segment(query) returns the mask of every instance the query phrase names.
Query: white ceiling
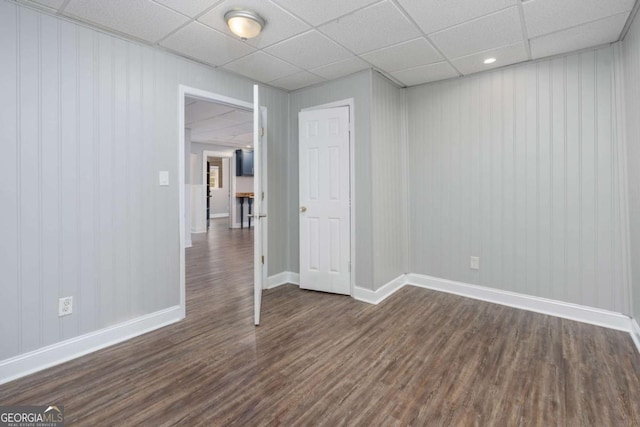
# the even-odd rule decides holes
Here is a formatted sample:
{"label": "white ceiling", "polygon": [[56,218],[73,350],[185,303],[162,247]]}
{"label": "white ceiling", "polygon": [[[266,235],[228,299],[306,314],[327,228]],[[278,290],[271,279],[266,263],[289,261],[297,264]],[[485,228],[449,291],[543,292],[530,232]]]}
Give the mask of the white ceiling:
{"label": "white ceiling", "polygon": [[252,146],[253,140],[253,116],[252,112],[221,104],[194,99],[187,97],[185,101],[185,127],[191,130],[191,141],[235,148],[248,148]]}
{"label": "white ceiling", "polygon": [[[630,0],[19,0],[54,10],[59,14],[167,49],[187,57],[287,90],[293,90],[373,67],[401,85],[409,86],[477,72],[488,69],[605,44],[618,40],[635,2]],[[245,8],[258,12],[267,22],[261,35],[244,42],[231,34],[223,19],[224,13],[233,8]],[[482,63],[489,56],[498,60],[489,66]]]}

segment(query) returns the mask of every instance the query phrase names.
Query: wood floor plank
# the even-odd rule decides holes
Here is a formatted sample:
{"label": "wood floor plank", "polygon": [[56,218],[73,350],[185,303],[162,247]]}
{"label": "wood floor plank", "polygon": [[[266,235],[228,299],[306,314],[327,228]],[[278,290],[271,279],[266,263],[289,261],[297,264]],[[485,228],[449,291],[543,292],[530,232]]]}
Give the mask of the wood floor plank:
{"label": "wood floor plank", "polygon": [[640,357],[627,333],[408,286],[375,307],[348,297],[301,290],[290,284],[264,292],[261,327],[253,327],[252,230],[227,230],[224,220],[215,220],[210,233],[194,236],[194,246],[187,251],[187,318],[181,322],[7,384],[0,386],[0,404],[64,404],[67,425],[96,426],[184,425],[293,426],[322,425],[339,426],[640,426]]}

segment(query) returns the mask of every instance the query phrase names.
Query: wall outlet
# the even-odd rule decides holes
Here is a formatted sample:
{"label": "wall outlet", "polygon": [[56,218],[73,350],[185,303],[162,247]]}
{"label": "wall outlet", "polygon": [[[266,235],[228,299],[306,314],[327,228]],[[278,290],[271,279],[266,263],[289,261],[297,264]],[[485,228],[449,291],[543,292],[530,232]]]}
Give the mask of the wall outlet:
{"label": "wall outlet", "polygon": [[470,268],[474,270],[479,270],[480,266],[480,258],[476,256],[471,256],[470,259]]}
{"label": "wall outlet", "polygon": [[169,186],[169,172],[167,171],[159,171],[159,185],[162,186]]}
{"label": "wall outlet", "polygon": [[72,314],[73,306],[73,297],[71,296],[69,297],[64,297],[59,299],[59,317],[66,316]]}

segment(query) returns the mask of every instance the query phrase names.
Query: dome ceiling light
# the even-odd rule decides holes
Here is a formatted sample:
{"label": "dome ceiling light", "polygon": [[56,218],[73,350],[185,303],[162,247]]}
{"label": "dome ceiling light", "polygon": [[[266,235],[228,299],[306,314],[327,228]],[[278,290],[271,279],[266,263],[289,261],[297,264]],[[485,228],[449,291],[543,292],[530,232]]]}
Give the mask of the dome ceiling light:
{"label": "dome ceiling light", "polygon": [[243,10],[231,10],[225,13],[224,18],[229,28],[232,32],[243,40],[246,40],[258,36],[262,30],[265,24],[265,20],[256,13],[251,11]]}

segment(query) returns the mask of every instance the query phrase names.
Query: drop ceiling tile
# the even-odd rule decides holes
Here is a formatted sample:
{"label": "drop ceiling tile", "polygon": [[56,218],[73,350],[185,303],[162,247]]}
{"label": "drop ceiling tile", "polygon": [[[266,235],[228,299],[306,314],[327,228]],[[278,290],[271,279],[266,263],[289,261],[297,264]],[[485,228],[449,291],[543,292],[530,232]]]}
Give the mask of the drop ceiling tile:
{"label": "drop ceiling tile", "polygon": [[239,110],[235,110],[221,116],[221,118],[232,121],[236,123],[242,123],[253,122],[253,113],[250,111]]}
{"label": "drop ceiling tile", "polygon": [[260,82],[267,82],[292,74],[301,70],[294,66],[261,51],[259,51],[240,59],[225,65],[224,68],[230,71],[238,73]]}
{"label": "drop ceiling tile", "polygon": [[176,12],[149,0],[71,0],[65,8],[64,13],[82,20],[145,40],[155,42],[186,23],[190,19]]}
{"label": "drop ceiling tile", "polygon": [[283,77],[270,82],[271,85],[291,91],[304,87],[316,84],[325,80],[320,77],[305,71],[301,71],[292,75]]}
{"label": "drop ceiling tile", "polygon": [[186,105],[185,108],[185,123],[189,124],[231,112],[235,109],[234,108],[220,104],[198,100],[194,100]]}
{"label": "drop ceiling tile", "polygon": [[194,132],[205,132],[227,128],[232,127],[238,124],[238,123],[234,121],[228,120],[218,117],[213,118],[207,119],[189,124],[188,123],[188,127]]}
{"label": "drop ceiling tile", "polygon": [[263,48],[310,29],[310,26],[279,7],[275,4],[267,0],[225,0],[197,20],[207,25],[233,37],[237,37],[229,29],[224,19],[225,13],[233,9],[247,9],[255,12],[265,19],[266,24],[261,34],[255,38],[247,40],[246,43],[259,48]]}
{"label": "drop ceiling tile", "polygon": [[232,127],[226,128],[219,130],[222,134],[226,134],[230,135],[235,136],[251,132],[253,132],[253,122],[249,122],[251,123],[245,123],[237,125]]}
{"label": "drop ceiling tile", "polygon": [[380,0],[321,0],[272,0],[275,2],[315,26],[322,24],[358,9],[374,3]]}
{"label": "drop ceiling tile", "polygon": [[529,38],[535,37],[557,31],[628,11],[633,8],[635,0],[531,0],[523,3],[524,15]]}
{"label": "drop ceiling tile", "polygon": [[319,30],[355,53],[360,54],[385,47],[416,38],[421,35],[419,31],[400,11],[397,7],[388,1],[376,4],[319,27]]}
{"label": "drop ceiling tile", "polygon": [[238,135],[233,138],[233,141],[239,144],[250,144],[253,142],[253,138],[254,138],[253,132],[249,132],[251,133],[246,133]]}
{"label": "drop ceiling tile", "polygon": [[432,46],[425,38],[419,38],[408,42],[405,42],[361,55],[362,58],[385,71],[390,72],[426,65],[441,61],[444,59]]}
{"label": "drop ceiling tile", "polygon": [[370,65],[358,57],[354,56],[354,57],[316,68],[310,70],[311,72],[324,78],[330,80],[349,75],[362,70],[370,68]]}
{"label": "drop ceiling tile", "polygon": [[[529,60],[524,42],[514,44],[470,55],[452,60],[453,65],[463,74],[469,74],[500,67]],[[489,64],[484,64],[484,60],[492,57],[496,58],[496,62]]]}
{"label": "drop ceiling tile", "polygon": [[187,0],[189,1],[181,0],[152,0],[157,3],[162,4],[174,10],[184,14],[192,18],[194,18],[198,15],[206,10],[221,0]]}
{"label": "drop ceiling tile", "polygon": [[348,58],[353,55],[351,53],[328,38],[317,31],[313,30],[279,43],[264,50],[267,53],[291,63],[303,69],[307,69],[314,68]]}
{"label": "drop ceiling tile", "polygon": [[447,58],[455,58],[523,41],[523,36],[518,8],[512,7],[475,20],[458,25],[430,35],[431,39]]}
{"label": "drop ceiling tile", "polygon": [[255,51],[253,47],[225,35],[197,22],[193,22],[165,39],[160,44],[179,53],[189,56],[201,61],[217,66],[224,64]]}
{"label": "drop ceiling tile", "polygon": [[541,36],[530,40],[530,46],[533,59],[569,52],[616,41],[628,17],[628,13],[626,12],[614,16],[561,31]]}
{"label": "drop ceiling tile", "polygon": [[445,4],[442,0],[398,0],[399,4],[405,9],[421,28],[425,33],[429,34],[496,11],[515,5],[517,0],[477,0],[473,1],[465,0],[447,0]]}
{"label": "drop ceiling tile", "polygon": [[450,64],[446,62],[437,63],[391,73],[391,75],[407,86],[411,86],[459,76],[458,74]]}

